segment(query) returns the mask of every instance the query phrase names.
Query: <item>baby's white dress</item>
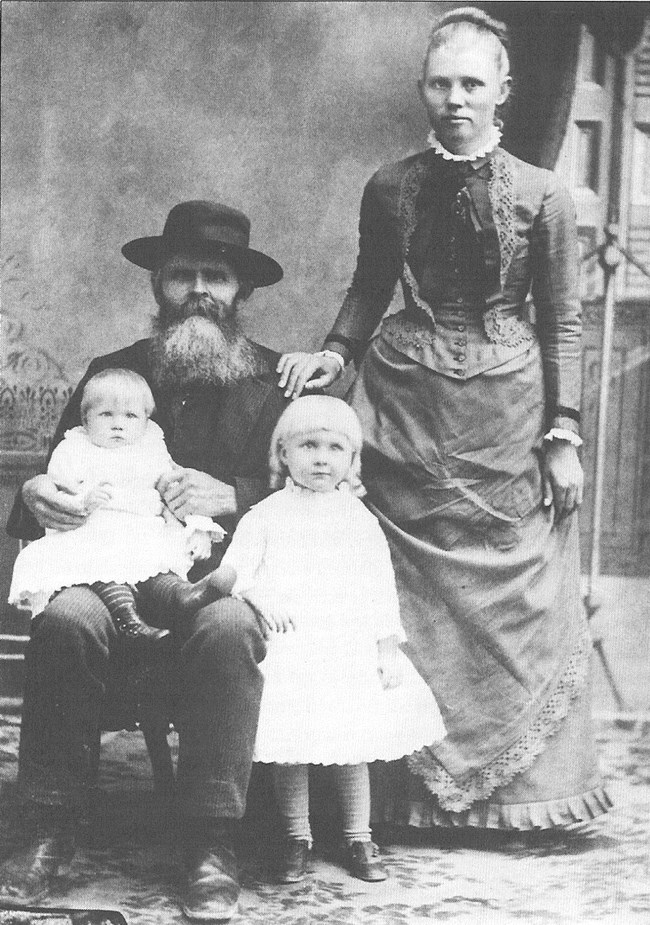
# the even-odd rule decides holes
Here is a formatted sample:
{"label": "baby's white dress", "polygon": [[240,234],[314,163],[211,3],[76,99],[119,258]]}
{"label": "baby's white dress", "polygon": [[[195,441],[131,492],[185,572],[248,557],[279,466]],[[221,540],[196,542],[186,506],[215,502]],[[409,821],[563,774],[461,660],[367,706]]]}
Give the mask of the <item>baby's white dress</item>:
{"label": "baby's white dress", "polygon": [[389,549],[378,522],[362,502],[344,487],[334,492],[316,493],[288,483],[287,487],[257,504],[241,520],[223,562],[234,567],[238,575],[233,594],[251,601],[261,613],[286,613],[294,619],[295,630],[272,634],[267,655],[261,667],[265,679],[255,751],[256,761],[281,763],[348,764],[382,760],[394,760],[444,738],[444,727],[438,706],[430,690],[405,654],[399,651],[404,677],[400,687],[384,690],[378,674],[377,640],[393,635],[404,641]]}
{"label": "baby's white dress", "polygon": [[63,588],[98,581],[110,581],[133,584],[163,572],[172,571],[184,578],[192,563],[188,551],[186,529],[179,523],[166,523],[162,516],[162,500],[155,486],[160,476],[172,469],[173,463],[165,444],[163,432],[155,422],[149,421],[144,436],[134,444],[112,448],[99,447],[92,443],[82,427],[71,428],[53,452],[47,471],[57,485],[77,495],[81,508],[86,492],[104,482],[111,482],[113,496],[109,506],[95,509],[80,528],[64,532],[48,531],[45,537],[27,545],[20,553],[15,563],[9,598],[10,603],[28,603],[34,614],[40,612],[54,592]]}

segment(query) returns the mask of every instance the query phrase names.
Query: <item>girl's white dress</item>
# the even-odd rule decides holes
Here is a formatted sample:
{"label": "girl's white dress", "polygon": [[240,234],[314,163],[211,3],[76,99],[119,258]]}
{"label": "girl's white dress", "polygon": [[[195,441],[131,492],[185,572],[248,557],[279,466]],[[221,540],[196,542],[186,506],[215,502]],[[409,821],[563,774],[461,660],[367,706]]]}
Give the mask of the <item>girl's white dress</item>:
{"label": "girl's white dress", "polygon": [[9,598],[10,603],[29,603],[34,614],[40,612],[54,592],[63,588],[98,581],[112,581],[133,584],[163,572],[172,571],[184,578],[192,562],[189,555],[185,528],[179,523],[167,523],[162,516],[162,500],[155,486],[160,476],[172,469],[173,463],[165,445],[163,433],[158,425],[149,420],[144,436],[132,445],[110,448],[95,446],[81,427],[71,428],[53,452],[47,472],[59,487],[64,487],[78,497],[81,509],[86,492],[104,482],[111,483],[113,496],[109,506],[95,509],[80,528],[63,532],[49,531],[45,537],[27,545],[20,553],[15,563]]}
{"label": "girl's white dress", "polygon": [[281,763],[348,764],[378,760],[394,760],[437,741],[444,737],[444,726],[434,697],[405,654],[399,651],[404,677],[400,687],[384,690],[378,674],[377,640],[394,635],[404,642],[389,548],[378,522],[361,501],[345,489],[318,494],[288,482],[287,487],[257,504],[240,522],[223,562],[232,565],[239,575],[232,593],[249,601],[262,613],[284,613],[294,618],[295,630],[272,634],[266,658],[261,666],[265,679],[255,751],[256,761]]}

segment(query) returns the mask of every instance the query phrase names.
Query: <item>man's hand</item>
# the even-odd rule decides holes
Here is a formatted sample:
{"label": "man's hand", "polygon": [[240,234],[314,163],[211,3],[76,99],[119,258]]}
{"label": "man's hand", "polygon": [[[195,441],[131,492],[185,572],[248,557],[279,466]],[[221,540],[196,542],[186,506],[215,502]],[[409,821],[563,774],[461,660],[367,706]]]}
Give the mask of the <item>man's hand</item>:
{"label": "man's hand", "polygon": [[[294,399],[300,396],[303,390],[311,390],[328,386],[335,381],[341,370],[341,366],[334,358],[301,352],[283,354],[277,365],[276,370],[280,375],[278,386],[285,390],[285,396]],[[322,373],[319,377],[312,379],[313,375],[318,372]]]}
{"label": "man's hand", "polygon": [[543,503],[547,507],[554,503],[557,518],[570,514],[582,503],[584,476],[576,448],[567,441],[554,439],[544,443],[544,453],[542,470],[543,478]]}
{"label": "man's hand", "polygon": [[161,477],[156,487],[167,505],[178,518],[184,521],[188,514],[199,514],[211,517],[236,514],[236,497],[234,487],[218,480],[206,473],[195,469],[179,467],[172,472]]}
{"label": "man's hand", "polygon": [[380,639],[377,644],[378,654],[378,671],[384,689],[389,689],[397,687],[402,683],[403,677],[402,666],[400,665],[399,652],[399,644],[396,636],[391,636],[386,638]]}
{"label": "man's hand", "polygon": [[64,531],[79,528],[85,521],[88,515],[82,508],[79,497],[60,490],[48,475],[43,474],[33,477],[25,482],[22,489],[22,496],[25,504],[43,528]]}

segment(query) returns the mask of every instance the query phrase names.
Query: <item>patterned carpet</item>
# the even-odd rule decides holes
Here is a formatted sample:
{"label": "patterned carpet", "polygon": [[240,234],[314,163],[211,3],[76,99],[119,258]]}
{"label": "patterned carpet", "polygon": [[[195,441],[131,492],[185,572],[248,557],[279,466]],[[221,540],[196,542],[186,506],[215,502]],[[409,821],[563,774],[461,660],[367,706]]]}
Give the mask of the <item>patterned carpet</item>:
{"label": "patterned carpet", "polygon": [[[310,880],[287,888],[274,884],[269,864],[273,854],[273,836],[253,820],[246,826],[240,847],[244,887],[239,912],[232,925],[316,925],[387,925],[433,921],[455,923],[551,925],[642,925],[650,924],[650,727],[621,728],[612,722],[600,721],[600,741],[603,769],[617,805],[607,822],[591,834],[566,842],[527,843],[517,840],[482,845],[454,837],[410,830],[378,833],[390,878],[385,883],[367,884],[350,878],[338,862],[336,846],[323,826]],[[87,832],[69,878],[47,902],[51,907],[120,909],[132,925],[164,925],[185,922],[177,907],[176,868],[171,835],[174,827],[167,811],[156,805],[150,786],[150,768],[139,733],[112,733],[105,736],[102,752],[102,789],[93,826]],[[9,721],[0,727],[1,847],[6,854],[14,802],[18,727]]]}

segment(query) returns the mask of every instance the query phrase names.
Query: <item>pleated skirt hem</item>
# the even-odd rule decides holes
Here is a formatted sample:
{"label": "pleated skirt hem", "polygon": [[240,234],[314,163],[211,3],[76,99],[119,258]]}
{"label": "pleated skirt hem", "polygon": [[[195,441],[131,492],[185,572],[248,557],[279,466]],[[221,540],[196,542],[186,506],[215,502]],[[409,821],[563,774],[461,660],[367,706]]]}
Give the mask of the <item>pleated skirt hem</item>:
{"label": "pleated skirt hem", "polygon": [[384,807],[380,818],[373,818],[373,822],[379,822],[423,828],[438,826],[448,828],[471,828],[526,831],[553,829],[570,829],[581,824],[588,823],[609,811],[614,805],[606,789],[600,786],[581,794],[549,801],[514,804],[503,804],[486,801],[475,804],[467,810],[459,813],[443,811],[434,801],[410,801],[407,807],[398,808]]}

